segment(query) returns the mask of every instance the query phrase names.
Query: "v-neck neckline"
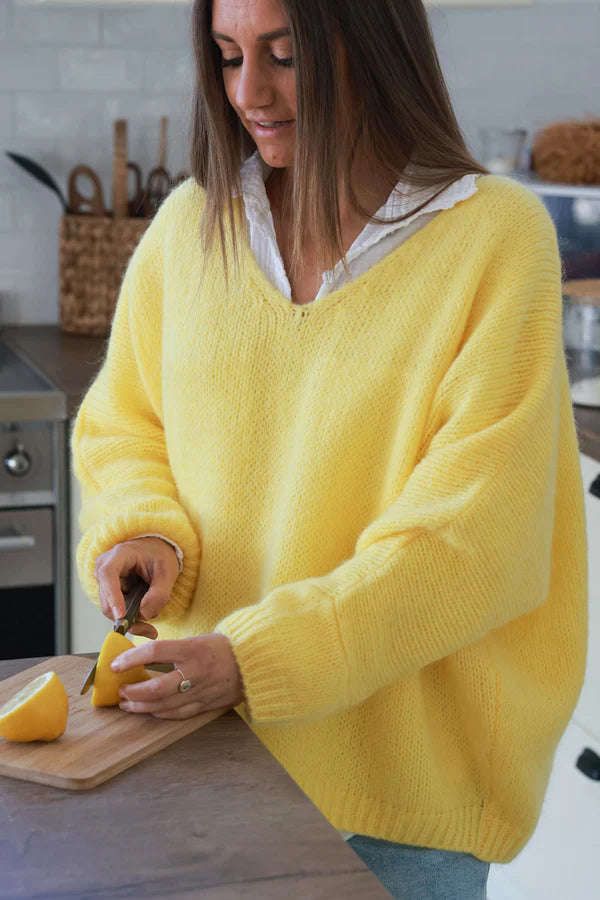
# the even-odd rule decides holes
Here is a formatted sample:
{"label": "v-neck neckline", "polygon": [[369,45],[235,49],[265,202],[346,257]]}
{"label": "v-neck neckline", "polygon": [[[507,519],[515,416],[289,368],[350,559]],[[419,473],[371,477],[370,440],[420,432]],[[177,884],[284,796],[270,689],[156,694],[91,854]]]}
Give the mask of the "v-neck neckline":
{"label": "v-neck neckline", "polygon": [[[456,205],[449,209],[440,211],[438,215],[388,254],[355,278],[326,295],[304,304],[296,304],[285,296],[281,292],[266,276],[255,257],[250,244],[249,236],[246,229],[242,230],[244,259],[249,265],[249,273],[252,279],[261,290],[262,298],[276,310],[293,318],[307,318],[314,314],[328,311],[337,307],[343,299],[360,291],[364,283],[369,279],[384,274],[388,267],[396,264],[400,257],[404,263],[404,256],[415,256],[422,241],[436,238],[432,230],[441,228],[440,220],[444,219],[444,214],[452,212]],[[413,267],[409,267],[408,273],[413,272]],[[245,215],[242,208],[241,215]]]}

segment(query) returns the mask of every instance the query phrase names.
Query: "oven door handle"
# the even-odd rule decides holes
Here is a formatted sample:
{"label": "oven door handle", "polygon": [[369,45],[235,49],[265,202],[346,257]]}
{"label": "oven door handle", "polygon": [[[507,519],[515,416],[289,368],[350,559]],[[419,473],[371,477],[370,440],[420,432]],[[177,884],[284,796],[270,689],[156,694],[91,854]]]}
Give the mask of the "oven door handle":
{"label": "oven door handle", "polygon": [[8,533],[6,530],[0,531],[0,552],[11,552],[17,550],[31,549],[36,546],[36,541],[34,535],[26,535],[12,527]]}

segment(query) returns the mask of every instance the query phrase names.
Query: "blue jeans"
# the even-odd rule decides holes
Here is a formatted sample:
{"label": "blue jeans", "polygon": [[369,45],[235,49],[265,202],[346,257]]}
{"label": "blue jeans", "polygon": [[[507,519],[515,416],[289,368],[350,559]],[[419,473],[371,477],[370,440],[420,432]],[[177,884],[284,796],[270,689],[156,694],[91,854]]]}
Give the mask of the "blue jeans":
{"label": "blue jeans", "polygon": [[359,856],[384,886],[395,900],[485,900],[490,863],[478,859],[470,854],[395,843],[356,834],[346,842]]}

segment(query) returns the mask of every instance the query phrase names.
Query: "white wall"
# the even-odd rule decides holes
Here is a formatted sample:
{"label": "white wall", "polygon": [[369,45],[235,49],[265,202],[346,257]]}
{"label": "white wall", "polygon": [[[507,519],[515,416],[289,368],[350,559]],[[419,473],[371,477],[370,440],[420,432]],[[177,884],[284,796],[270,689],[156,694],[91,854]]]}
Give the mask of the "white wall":
{"label": "white wall", "polygon": [[[105,202],[110,206],[112,120],[122,117],[129,119],[130,139],[129,154],[145,171],[157,161],[160,115],[170,116],[168,166],[178,172],[186,161],[188,114],[193,86],[188,7],[157,8],[153,6],[116,9],[19,6],[15,0],[0,0],[0,148],[30,156],[46,167],[64,189],[71,166],[84,162],[100,171],[105,187]],[[546,4],[548,0],[538,0],[534,8],[428,10],[441,61],[460,123],[472,152],[480,154],[478,128],[484,124],[535,129],[560,118],[599,114],[600,57],[596,48],[600,31],[600,2]],[[50,323],[58,321],[57,243],[60,206],[56,197],[21,171],[2,153],[0,157],[0,323]]]}

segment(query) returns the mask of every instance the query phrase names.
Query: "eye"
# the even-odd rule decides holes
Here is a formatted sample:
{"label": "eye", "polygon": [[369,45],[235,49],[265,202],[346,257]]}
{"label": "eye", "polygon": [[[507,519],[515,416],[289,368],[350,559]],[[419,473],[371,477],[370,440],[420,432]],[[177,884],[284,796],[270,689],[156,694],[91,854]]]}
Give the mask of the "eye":
{"label": "eye", "polygon": [[[294,63],[294,57],[280,58],[271,53],[271,59],[274,65],[285,67],[292,67]],[[239,67],[243,61],[242,56],[228,59],[222,58],[222,68],[231,67]]]}

